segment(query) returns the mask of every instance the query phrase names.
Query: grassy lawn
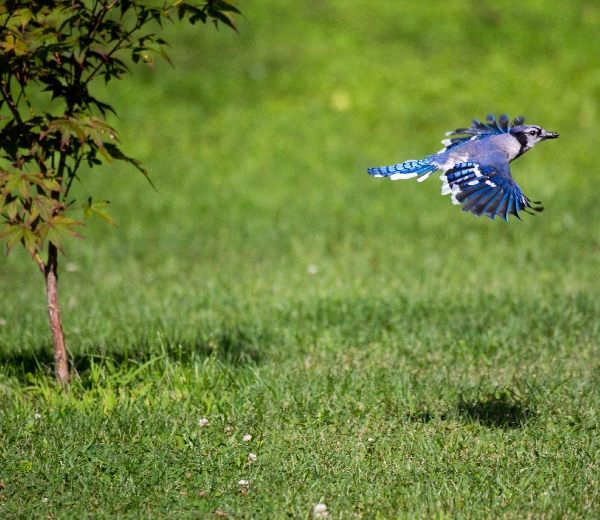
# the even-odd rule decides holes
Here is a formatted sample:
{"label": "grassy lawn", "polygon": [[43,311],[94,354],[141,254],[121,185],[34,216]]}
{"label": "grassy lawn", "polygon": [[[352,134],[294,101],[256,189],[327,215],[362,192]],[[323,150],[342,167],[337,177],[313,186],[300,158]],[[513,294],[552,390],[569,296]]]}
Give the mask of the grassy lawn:
{"label": "grassy lawn", "polygon": [[[84,230],[85,240],[72,240],[61,263],[60,294],[66,338],[78,376],[68,393],[56,387],[50,374],[51,348],[42,278],[25,251],[16,250],[0,262],[0,518],[209,518],[216,513],[234,518],[312,518],[315,504],[326,503],[331,518],[597,518],[600,514],[600,357],[600,207],[597,200],[600,90],[600,7],[593,1],[534,1],[502,5],[489,1],[376,2],[363,0],[296,1],[238,0],[240,36],[225,28],[167,26],[175,70],[162,63],[157,73],[139,67],[104,97],[116,106],[123,150],[143,161],[158,189],[154,192],[139,173],[119,164],[84,173],[79,197],[109,198],[118,229],[91,220]],[[527,196],[545,203],[544,213],[505,223],[462,213],[441,192],[436,176],[421,184],[369,178],[364,169],[436,153],[445,132],[491,113],[527,116],[527,122],[561,133],[560,139],[543,143],[514,163],[511,171]]]}

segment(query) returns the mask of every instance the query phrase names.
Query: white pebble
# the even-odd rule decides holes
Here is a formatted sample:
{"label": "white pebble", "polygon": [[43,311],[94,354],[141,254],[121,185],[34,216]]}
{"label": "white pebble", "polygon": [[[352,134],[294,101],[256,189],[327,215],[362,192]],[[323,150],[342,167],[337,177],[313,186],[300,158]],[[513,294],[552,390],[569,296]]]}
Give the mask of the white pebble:
{"label": "white pebble", "polygon": [[328,513],[326,504],[321,503],[314,506],[314,517],[317,518],[323,518],[327,516],[328,516],[329,512]]}

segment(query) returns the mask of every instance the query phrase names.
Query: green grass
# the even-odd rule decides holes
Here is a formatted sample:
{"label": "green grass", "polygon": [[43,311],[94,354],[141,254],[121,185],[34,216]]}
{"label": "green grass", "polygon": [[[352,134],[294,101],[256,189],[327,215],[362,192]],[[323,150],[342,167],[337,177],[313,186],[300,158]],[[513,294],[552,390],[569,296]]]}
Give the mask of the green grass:
{"label": "green grass", "polygon": [[[236,518],[310,518],[315,504],[325,502],[332,518],[558,518],[597,518],[600,514],[599,468],[600,210],[597,202],[600,87],[600,10],[595,2],[532,1],[512,6],[480,1],[389,2],[343,1],[255,1],[237,3],[244,13],[239,36],[226,29],[167,27],[175,69],[161,65],[157,74],[141,68],[104,96],[117,107],[116,124],[126,152],[142,159],[158,189],[158,194],[132,169],[112,165],[84,174],[78,195],[110,199],[117,230],[92,220],[84,230],[85,240],[71,241],[61,265],[60,292],[66,338],[78,375],[69,393],[56,388],[50,375],[51,348],[41,276],[25,252],[16,250],[0,263],[0,518],[204,518],[220,510]],[[363,170],[436,152],[444,132],[491,113],[525,114],[527,121],[561,133],[561,139],[540,145],[513,164],[513,174],[529,198],[544,201],[545,213],[507,223],[465,214],[439,194],[439,181],[391,182],[369,178]],[[248,494],[240,493],[239,479],[249,480]]]}

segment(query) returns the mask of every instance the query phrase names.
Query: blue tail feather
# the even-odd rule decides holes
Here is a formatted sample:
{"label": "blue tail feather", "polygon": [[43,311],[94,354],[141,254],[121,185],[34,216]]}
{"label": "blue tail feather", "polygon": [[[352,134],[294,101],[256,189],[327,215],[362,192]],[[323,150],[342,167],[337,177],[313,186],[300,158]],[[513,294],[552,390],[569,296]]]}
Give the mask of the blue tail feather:
{"label": "blue tail feather", "polygon": [[369,175],[381,177],[389,177],[393,180],[402,179],[409,179],[420,175],[423,176],[419,180],[423,180],[438,169],[436,165],[432,163],[430,159],[424,159],[420,160],[411,160],[398,164],[389,166],[369,168],[367,172]]}

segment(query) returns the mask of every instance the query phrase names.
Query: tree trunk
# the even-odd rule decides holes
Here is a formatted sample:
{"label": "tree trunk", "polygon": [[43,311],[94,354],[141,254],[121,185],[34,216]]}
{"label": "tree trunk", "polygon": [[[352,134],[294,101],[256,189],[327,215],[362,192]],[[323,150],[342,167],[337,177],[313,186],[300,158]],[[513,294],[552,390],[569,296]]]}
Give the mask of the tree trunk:
{"label": "tree trunk", "polygon": [[55,374],[57,380],[64,385],[68,383],[70,379],[68,363],[68,357],[65,346],[58,299],[58,275],[57,271],[58,257],[58,252],[56,247],[52,242],[48,242],[48,260],[45,266],[44,273],[46,281],[47,297],[47,302],[54,347],[54,352]]}

